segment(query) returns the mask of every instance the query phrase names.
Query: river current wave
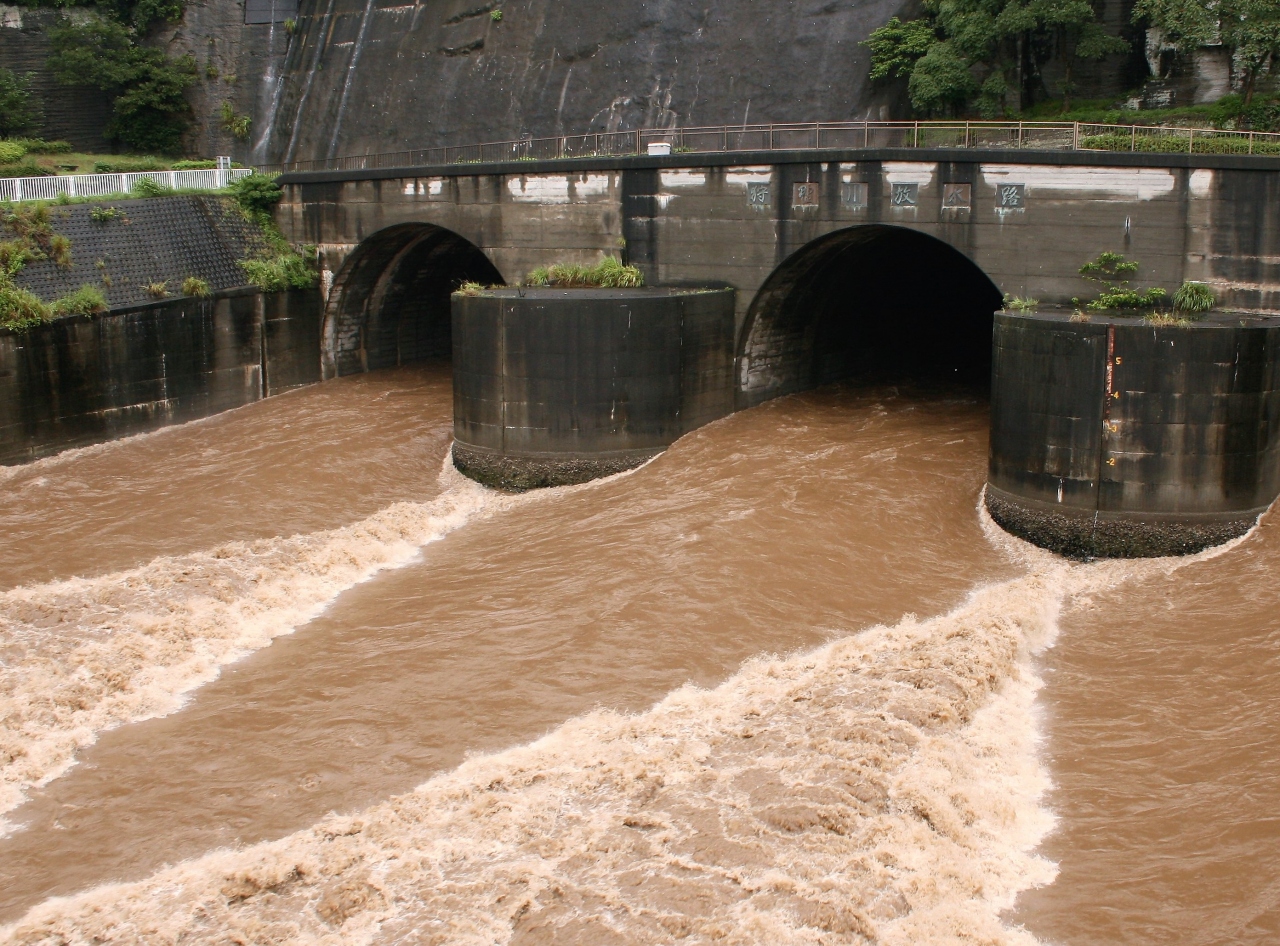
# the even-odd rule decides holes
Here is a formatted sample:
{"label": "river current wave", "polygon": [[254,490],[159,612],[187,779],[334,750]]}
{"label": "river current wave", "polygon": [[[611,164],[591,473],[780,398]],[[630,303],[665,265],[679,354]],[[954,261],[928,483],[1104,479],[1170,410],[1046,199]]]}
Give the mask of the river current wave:
{"label": "river current wave", "polygon": [[[1253,667],[1272,636],[1261,576],[1275,557],[1264,532],[1190,559],[1071,564],[1003,534],[982,510],[986,408],[967,397],[836,388],[773,402],[696,431],[643,469],[584,486],[512,497],[463,480],[448,463],[448,370],[430,369],[335,383],[182,429],[64,456],[9,473],[4,543],[38,552],[0,577],[0,811],[13,818],[0,847],[0,943],[528,943],[1011,944],[1105,941],[1115,875],[1079,876],[1092,854],[1072,833],[1080,823],[1121,839],[1147,815],[1079,814],[1107,791],[1158,792],[1117,707],[1091,718],[1085,695],[1131,658],[1150,679],[1101,698],[1142,705],[1153,734],[1175,687],[1191,720],[1203,696],[1160,668],[1174,660],[1163,644],[1185,608],[1209,633],[1234,634],[1212,582],[1242,581],[1252,621],[1213,693],[1244,693],[1228,674]],[[1198,758],[1208,745],[1161,735],[1164,759]],[[1125,856],[1151,859],[1165,838],[1135,829]],[[1125,929],[1140,942],[1153,910],[1131,896]],[[1258,755],[1249,783],[1264,792],[1267,761]],[[1101,787],[1081,781],[1096,753]],[[1266,853],[1228,838],[1223,852]],[[1056,666],[1073,668],[1067,699]],[[1150,620],[1123,608],[1143,600]],[[1076,794],[1062,798],[1059,771]]]}

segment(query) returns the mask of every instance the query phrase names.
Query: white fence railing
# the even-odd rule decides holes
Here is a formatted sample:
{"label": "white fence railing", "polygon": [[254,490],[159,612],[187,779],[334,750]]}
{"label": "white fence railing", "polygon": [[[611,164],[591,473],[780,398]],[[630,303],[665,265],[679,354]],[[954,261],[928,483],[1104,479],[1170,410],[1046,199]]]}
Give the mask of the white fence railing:
{"label": "white fence railing", "polygon": [[91,198],[130,194],[139,180],[150,180],[170,189],[203,190],[215,190],[224,188],[233,181],[253,173],[250,169],[201,169],[193,170],[69,175],[22,178],[0,178],[0,201],[14,202],[57,199],[61,194],[74,198]]}

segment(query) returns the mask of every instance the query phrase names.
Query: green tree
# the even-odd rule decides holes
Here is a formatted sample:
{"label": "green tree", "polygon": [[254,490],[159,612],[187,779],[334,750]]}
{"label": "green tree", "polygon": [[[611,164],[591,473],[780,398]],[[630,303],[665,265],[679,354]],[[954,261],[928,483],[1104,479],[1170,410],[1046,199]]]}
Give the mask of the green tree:
{"label": "green tree", "polygon": [[38,102],[33,97],[30,89],[31,75],[20,76],[8,68],[0,67],[0,137],[7,137],[29,131],[39,126],[42,120],[42,113]]}
{"label": "green tree", "polygon": [[183,0],[14,0],[18,5],[33,8],[60,8],[92,6],[103,16],[125,25],[130,25],[144,35],[154,24],[181,20],[184,10]]}
{"label": "green tree", "polygon": [[866,43],[872,51],[871,77],[879,81],[906,75],[913,109],[924,114],[954,114],[976,106],[985,117],[1017,112],[1031,103],[1037,82],[1040,50],[1053,47],[1064,57],[1067,73],[1063,95],[1070,96],[1074,64],[1080,59],[1097,59],[1128,48],[1127,42],[1105,33],[1089,0],[924,0],[924,17],[906,22],[894,18],[873,33]]}
{"label": "green tree", "polygon": [[1251,103],[1259,78],[1270,71],[1280,59],[1280,4],[1273,0],[1138,0],[1133,12],[1135,22],[1146,20],[1148,24],[1159,29],[1180,48],[1188,51],[1200,46],[1221,44],[1228,51],[1237,83],[1243,94],[1245,107]]}
{"label": "green tree", "polygon": [[109,137],[135,150],[173,153],[180,150],[182,136],[190,120],[191,110],[184,93],[196,80],[196,63],[190,56],[171,59],[158,49],[139,46],[132,31],[116,22],[98,20],[82,25],[66,23],[49,32],[53,52],[48,62],[58,82],[70,85],[89,85],[107,92],[113,97],[112,117],[105,131]]}

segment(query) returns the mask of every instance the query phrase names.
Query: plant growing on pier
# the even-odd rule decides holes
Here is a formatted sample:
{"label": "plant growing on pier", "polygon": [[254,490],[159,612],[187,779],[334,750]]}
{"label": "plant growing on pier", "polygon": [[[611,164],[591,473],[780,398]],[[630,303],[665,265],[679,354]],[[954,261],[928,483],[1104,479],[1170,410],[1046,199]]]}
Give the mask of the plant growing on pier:
{"label": "plant growing on pier", "polygon": [[198,277],[192,276],[187,278],[182,282],[181,290],[183,295],[198,298],[205,298],[209,296],[211,292],[210,284],[205,280]]}
{"label": "plant growing on pier", "polygon": [[1190,281],[1185,281],[1173,296],[1174,312],[1192,315],[1200,315],[1212,309],[1216,303],[1216,298],[1211,288],[1202,283]]}
{"label": "plant growing on pier", "polygon": [[559,288],[627,288],[643,286],[643,275],[637,267],[625,265],[615,257],[606,257],[594,267],[559,264],[534,269],[526,276],[524,284],[531,287],[553,286]]}
{"label": "plant growing on pier", "polygon": [[1021,312],[1026,312],[1035,310],[1039,304],[1039,299],[1012,296],[1006,293],[1003,300],[1004,309]]}
{"label": "plant growing on pier", "polygon": [[[1108,251],[1099,254],[1095,259],[1085,263],[1079,270],[1080,275],[1103,288],[1097,298],[1087,303],[1087,308],[1097,311],[1117,309],[1122,310],[1147,309],[1156,307],[1168,297],[1165,290],[1157,287],[1144,290],[1132,289],[1128,277],[1137,272],[1140,263],[1124,259],[1124,255]],[[1074,303],[1079,304],[1080,299],[1073,299]]]}

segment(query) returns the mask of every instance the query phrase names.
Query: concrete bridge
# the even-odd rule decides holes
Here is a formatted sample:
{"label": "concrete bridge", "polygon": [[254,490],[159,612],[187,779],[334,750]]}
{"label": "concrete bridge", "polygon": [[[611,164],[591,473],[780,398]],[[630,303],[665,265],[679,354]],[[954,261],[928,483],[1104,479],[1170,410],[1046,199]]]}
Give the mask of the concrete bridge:
{"label": "concrete bridge", "polygon": [[449,292],[463,280],[516,283],[529,269],[552,262],[596,262],[602,254],[620,254],[643,270],[650,285],[731,287],[737,290],[736,377],[739,407],[864,370],[913,366],[981,377],[990,369],[991,313],[1004,293],[1063,304],[1090,291],[1076,270],[1103,250],[1121,252],[1142,264],[1134,285],[1175,288],[1188,278],[1211,284],[1224,308],[1259,313],[1280,312],[1280,160],[1263,157],[949,149],[808,150],[595,158],[286,174],[279,219],[290,239],[320,246],[328,291],[322,336],[323,375],[333,377],[449,352]]}

